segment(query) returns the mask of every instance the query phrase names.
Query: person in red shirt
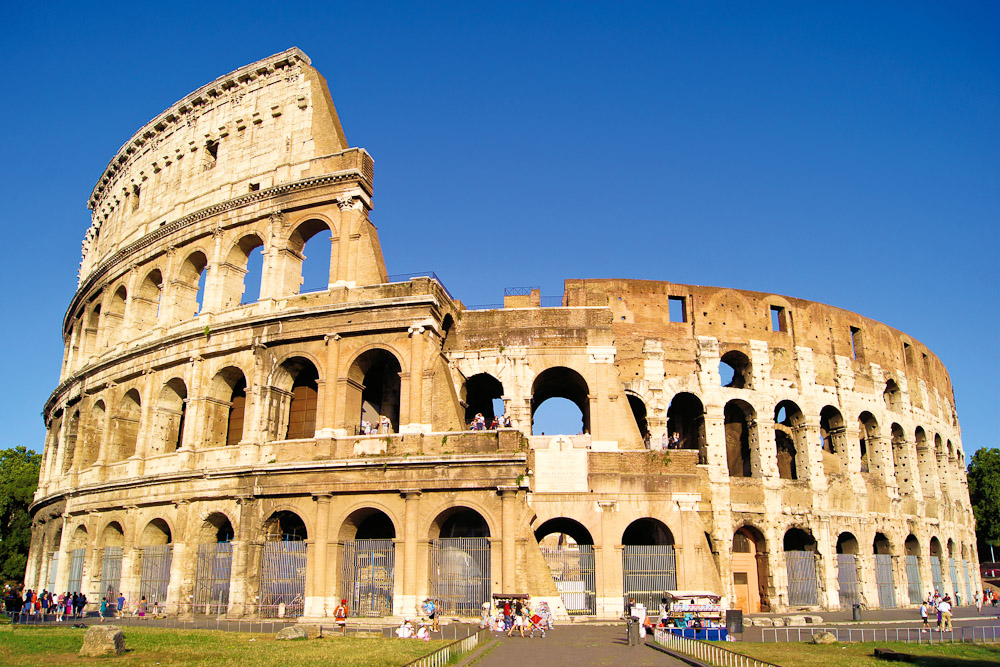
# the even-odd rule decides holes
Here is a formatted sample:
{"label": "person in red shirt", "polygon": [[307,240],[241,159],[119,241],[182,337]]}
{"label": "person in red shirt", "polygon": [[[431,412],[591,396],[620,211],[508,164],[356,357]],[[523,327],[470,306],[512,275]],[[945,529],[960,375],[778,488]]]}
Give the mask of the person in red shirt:
{"label": "person in red shirt", "polygon": [[348,614],[348,608],[346,599],[342,599],[339,605],[335,609],[334,613],[337,626],[341,629],[343,634],[346,635],[346,621]]}

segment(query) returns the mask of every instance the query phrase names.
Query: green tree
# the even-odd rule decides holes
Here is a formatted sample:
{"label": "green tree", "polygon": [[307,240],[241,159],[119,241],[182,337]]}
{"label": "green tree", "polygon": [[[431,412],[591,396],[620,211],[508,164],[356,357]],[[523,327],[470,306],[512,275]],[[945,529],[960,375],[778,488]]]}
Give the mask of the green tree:
{"label": "green tree", "polygon": [[25,572],[31,536],[28,508],[32,501],[38,482],[41,459],[41,455],[22,446],[0,451],[0,579],[22,581]]}
{"label": "green tree", "polygon": [[981,546],[990,544],[995,545],[1000,544],[1000,448],[982,448],[975,453],[969,464],[967,473],[970,496],[977,524],[977,538]]}

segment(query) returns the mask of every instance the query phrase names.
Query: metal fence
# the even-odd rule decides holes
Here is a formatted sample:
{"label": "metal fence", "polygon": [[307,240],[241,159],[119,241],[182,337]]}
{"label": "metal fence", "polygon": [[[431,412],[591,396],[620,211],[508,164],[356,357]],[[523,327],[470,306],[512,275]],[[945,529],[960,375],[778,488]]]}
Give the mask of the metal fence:
{"label": "metal fence", "polygon": [[678,589],[675,551],[673,545],[624,545],[622,552],[623,586],[625,603],[632,599],[644,605],[647,610],[656,610],[665,591]]}
{"label": "metal fence", "polygon": [[788,599],[790,605],[817,605],[819,601],[815,553],[807,551],[785,551],[786,567],[788,582]]}
{"label": "metal fence", "polygon": [[49,562],[48,581],[48,585],[47,589],[50,591],[54,591],[56,586],[56,577],[58,568],[59,552],[54,552],[50,554]]}
{"label": "metal fence", "polygon": [[932,579],[934,590],[940,592],[942,596],[945,594],[940,557],[936,556],[931,556],[930,559],[931,563]]}
{"label": "metal fence", "polygon": [[489,601],[491,596],[491,555],[489,538],[441,538],[433,541],[431,548],[431,595],[440,601],[441,613],[470,616],[475,616],[480,613],[482,604]]}
{"label": "metal fence", "polygon": [[858,579],[856,555],[852,554],[837,554],[839,593],[840,604],[842,608],[848,608],[860,602],[860,592]]}
{"label": "metal fence", "polygon": [[347,600],[351,616],[370,617],[390,616],[393,612],[393,603],[395,547],[392,539],[363,539],[344,542],[343,549],[341,580],[341,597]]}
{"label": "metal fence", "polygon": [[699,640],[681,637],[663,629],[657,628],[654,632],[654,642],[669,650],[687,655],[707,664],[722,667],[777,667],[776,665],[731,651],[718,645]]}
{"label": "metal fence", "polygon": [[305,580],[307,561],[307,544],[303,541],[270,541],[263,544],[259,609],[260,616],[266,618],[280,618],[301,616],[304,609]]}
{"label": "metal fence", "polygon": [[167,597],[172,559],[172,545],[162,545],[146,546],[138,549],[141,560],[139,596],[145,597],[149,605],[153,605],[166,602]]}
{"label": "metal fence", "polygon": [[465,638],[452,643],[416,660],[407,663],[402,667],[441,667],[451,664],[459,655],[471,651],[480,644],[490,640],[490,630],[480,630]]}
{"label": "metal fence", "polygon": [[887,554],[875,554],[876,578],[876,582],[878,590],[879,604],[882,609],[889,609],[896,608],[896,600],[892,556]]}
{"label": "metal fence", "polygon": [[761,642],[800,642],[809,641],[816,632],[828,632],[836,636],[839,642],[891,642],[914,643],[997,643],[1000,639],[1000,624],[995,625],[955,627],[952,631],[938,632],[921,632],[920,627],[906,628],[855,628],[810,626],[804,627],[761,628]]}
{"label": "metal fence", "polygon": [[906,568],[908,588],[908,599],[911,604],[918,604],[923,601],[922,583],[920,578],[919,559],[917,555],[906,555]]}
{"label": "metal fence", "polygon": [[78,548],[69,552],[69,571],[67,589],[70,592],[80,592],[82,589],[82,581],[85,553],[85,548]]}
{"label": "metal fence", "polygon": [[229,593],[232,564],[233,546],[231,542],[198,544],[194,593],[194,613],[202,613],[212,615],[219,615],[228,612]]}
{"label": "metal fence", "polygon": [[576,545],[563,547],[541,547],[542,555],[548,566],[568,614],[589,615],[596,614],[595,558],[593,545]]}
{"label": "metal fence", "polygon": [[122,547],[114,546],[104,547],[102,555],[101,568],[101,590],[102,596],[107,596],[109,604],[116,600],[120,591],[120,586],[123,551]]}

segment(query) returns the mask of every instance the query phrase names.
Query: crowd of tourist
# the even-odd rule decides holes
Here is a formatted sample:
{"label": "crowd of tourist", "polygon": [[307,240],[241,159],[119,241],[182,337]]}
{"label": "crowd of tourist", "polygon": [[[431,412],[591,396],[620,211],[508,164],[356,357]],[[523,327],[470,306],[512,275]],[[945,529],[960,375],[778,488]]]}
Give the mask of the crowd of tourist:
{"label": "crowd of tourist", "polygon": [[536,631],[544,638],[547,630],[551,630],[553,626],[553,619],[547,602],[541,601],[533,606],[528,597],[512,597],[510,598],[497,598],[492,605],[488,602],[483,603],[480,624],[481,629],[489,629],[496,633],[504,633],[508,636],[514,636],[515,632],[521,637],[534,637]]}
{"label": "crowd of tourist", "polygon": [[500,428],[512,428],[511,418],[505,414],[498,416],[494,416],[487,427],[486,419],[482,413],[477,413],[468,425],[469,429],[474,431],[491,430],[496,430]]}
{"label": "crowd of tourist", "polygon": [[4,608],[8,615],[18,615],[24,618],[40,620],[54,620],[58,622],[75,619],[82,618],[88,602],[86,595],[79,592],[69,592],[54,594],[48,590],[36,591],[28,588],[22,592],[7,584],[4,590]]}
{"label": "crowd of tourist", "polygon": [[360,429],[362,435],[387,434],[393,433],[392,424],[389,418],[384,415],[380,415],[377,422],[374,423],[364,419],[361,420]]}

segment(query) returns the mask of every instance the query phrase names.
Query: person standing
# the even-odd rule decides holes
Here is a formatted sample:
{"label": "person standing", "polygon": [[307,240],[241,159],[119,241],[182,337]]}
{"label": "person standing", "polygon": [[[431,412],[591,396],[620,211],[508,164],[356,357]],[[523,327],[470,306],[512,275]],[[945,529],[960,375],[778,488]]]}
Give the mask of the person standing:
{"label": "person standing", "polygon": [[105,620],[105,615],[107,612],[108,602],[106,597],[103,597],[98,611],[101,623]]}
{"label": "person standing", "polygon": [[126,600],[124,594],[120,593],[117,599],[117,614],[119,617],[123,616],[124,608]]}
{"label": "person standing", "polygon": [[335,609],[334,614],[336,623],[342,634],[346,636],[346,627],[347,621],[346,621],[349,611],[346,599],[342,599],[339,605]]}
{"label": "person standing", "polygon": [[938,607],[942,620],[941,632],[953,630],[952,625],[952,607],[949,596],[946,595],[940,602]]}
{"label": "person standing", "polygon": [[974,598],[977,609],[977,613],[981,613],[983,604],[983,595],[977,590]]}
{"label": "person standing", "polygon": [[927,601],[922,601],[920,608],[920,614],[922,623],[921,632],[929,632],[929,624],[928,611],[929,605]]}

